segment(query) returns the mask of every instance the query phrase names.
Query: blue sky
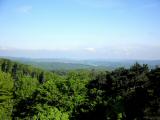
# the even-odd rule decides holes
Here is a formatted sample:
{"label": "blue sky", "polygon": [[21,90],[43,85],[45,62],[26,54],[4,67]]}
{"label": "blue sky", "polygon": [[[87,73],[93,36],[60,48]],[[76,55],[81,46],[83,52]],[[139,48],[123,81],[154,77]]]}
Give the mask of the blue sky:
{"label": "blue sky", "polygon": [[160,59],[160,0],[88,0],[0,0],[0,56],[28,57],[59,58],[103,59],[111,58],[116,59]]}

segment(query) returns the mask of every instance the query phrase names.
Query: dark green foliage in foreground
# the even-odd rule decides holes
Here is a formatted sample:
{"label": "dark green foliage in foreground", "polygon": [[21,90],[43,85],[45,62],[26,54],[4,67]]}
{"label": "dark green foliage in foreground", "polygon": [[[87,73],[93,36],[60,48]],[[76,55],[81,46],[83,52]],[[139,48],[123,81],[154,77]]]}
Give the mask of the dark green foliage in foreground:
{"label": "dark green foliage in foreground", "polygon": [[25,65],[21,64],[5,59],[0,59],[0,120],[70,120],[137,120],[160,120],[160,68],[156,68],[152,70],[149,70],[147,65],[139,65],[138,63],[134,64],[131,68],[127,69],[123,68],[119,68],[113,71],[106,71],[98,72],[93,70],[91,71],[86,70],[72,71],[66,73],[62,75],[59,75],[54,72],[45,71]]}

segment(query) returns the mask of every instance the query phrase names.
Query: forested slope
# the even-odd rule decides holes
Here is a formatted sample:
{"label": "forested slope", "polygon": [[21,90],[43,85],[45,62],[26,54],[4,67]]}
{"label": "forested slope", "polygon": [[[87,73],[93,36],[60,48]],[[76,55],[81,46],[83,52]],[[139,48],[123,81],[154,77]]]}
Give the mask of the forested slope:
{"label": "forested slope", "polygon": [[94,70],[89,71],[85,70],[77,71],[71,71],[64,75],[59,75],[55,73],[47,71],[42,70],[31,66],[21,64],[5,59],[0,59],[0,120],[44,120],[109,120],[159,120],[160,118],[160,68],[157,68],[150,70],[147,65],[140,65],[136,62],[130,69],[123,68],[119,68],[113,71],[106,71],[98,72]]}

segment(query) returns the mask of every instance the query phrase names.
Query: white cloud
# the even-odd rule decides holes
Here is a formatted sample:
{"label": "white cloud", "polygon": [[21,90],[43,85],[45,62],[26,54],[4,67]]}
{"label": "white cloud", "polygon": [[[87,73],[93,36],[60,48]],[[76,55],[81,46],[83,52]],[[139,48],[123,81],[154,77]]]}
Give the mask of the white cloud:
{"label": "white cloud", "polygon": [[86,48],[84,49],[90,52],[96,52],[96,49],[91,47],[90,48]]}
{"label": "white cloud", "polygon": [[16,50],[16,48],[5,46],[0,46],[0,51],[9,51]]}
{"label": "white cloud", "polygon": [[21,6],[17,8],[18,12],[22,13],[27,14],[31,13],[32,9],[32,6],[30,5],[24,5],[26,6]]}
{"label": "white cloud", "polygon": [[66,48],[53,48],[51,49],[36,49],[34,50],[39,50],[44,51],[42,50],[49,51],[60,51],[64,52],[68,51],[72,51],[72,49]]}
{"label": "white cloud", "polygon": [[6,47],[0,47],[0,50],[8,50],[8,48]]}

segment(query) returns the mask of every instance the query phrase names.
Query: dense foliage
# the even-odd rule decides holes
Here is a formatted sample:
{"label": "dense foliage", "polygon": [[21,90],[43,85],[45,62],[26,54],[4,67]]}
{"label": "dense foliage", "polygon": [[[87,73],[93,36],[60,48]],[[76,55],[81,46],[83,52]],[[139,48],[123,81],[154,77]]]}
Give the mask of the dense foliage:
{"label": "dense foliage", "polygon": [[137,63],[128,69],[124,68],[119,68],[115,70],[111,71],[104,71],[98,72],[94,70],[87,70],[71,71],[62,75],[60,75],[54,72],[45,71],[40,69],[25,65],[14,62],[6,59],[0,59],[0,120],[22,120],[20,119],[27,120],[160,120],[160,68],[157,68],[150,70],[147,65],[141,65]]}

